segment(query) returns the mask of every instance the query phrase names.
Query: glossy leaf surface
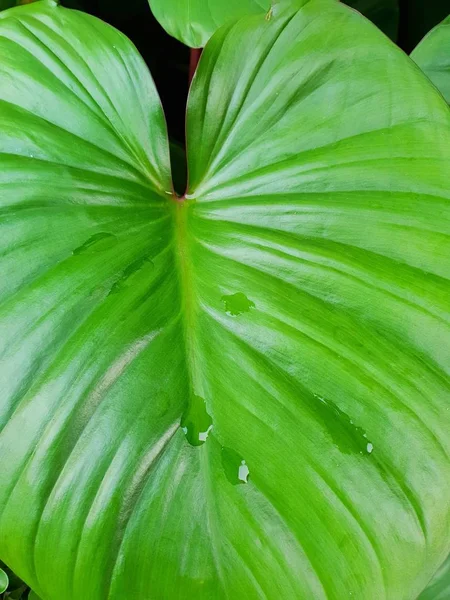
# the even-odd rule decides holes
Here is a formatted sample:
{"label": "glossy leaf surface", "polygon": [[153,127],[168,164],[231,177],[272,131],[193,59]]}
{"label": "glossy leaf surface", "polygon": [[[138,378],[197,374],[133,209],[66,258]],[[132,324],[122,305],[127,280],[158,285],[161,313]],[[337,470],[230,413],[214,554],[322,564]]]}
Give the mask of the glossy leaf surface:
{"label": "glossy leaf surface", "polygon": [[439,90],[450,105],[450,15],[429,33],[412,52],[411,57],[425,73]]}
{"label": "glossy leaf surface", "polygon": [[440,568],[425,591],[420,595],[418,600],[448,600],[450,597],[450,555]]}
{"label": "glossy leaf surface", "polygon": [[416,598],[449,550],[449,307],[449,185],[444,166],[449,160],[450,115],[442,98],[407,57],[358,14],[331,0],[310,0],[225,27],[208,43],[193,83],[188,109],[189,191],[181,202],[172,195],[164,120],[154,87],[135,49],[121,34],[91,17],[47,4],[15,9],[0,16],[1,256],[0,306],[2,394],[0,428],[0,556],[45,600],[198,599],[399,600]]}
{"label": "glossy leaf surface", "polygon": [[168,33],[187,45],[194,48],[204,47],[209,39],[219,27],[229,21],[253,14],[267,13],[271,5],[271,0],[212,0],[149,0],[150,6],[155,16]]}

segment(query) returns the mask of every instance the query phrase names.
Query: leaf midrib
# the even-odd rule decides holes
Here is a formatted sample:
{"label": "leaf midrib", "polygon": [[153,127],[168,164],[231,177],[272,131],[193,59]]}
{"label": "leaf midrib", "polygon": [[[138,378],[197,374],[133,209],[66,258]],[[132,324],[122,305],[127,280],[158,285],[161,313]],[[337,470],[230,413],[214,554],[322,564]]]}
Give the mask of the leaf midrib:
{"label": "leaf midrib", "polygon": [[195,388],[196,374],[196,365],[194,347],[192,333],[195,326],[195,305],[192,262],[189,254],[188,245],[189,232],[188,231],[188,219],[190,202],[184,199],[176,199],[173,204],[174,218],[174,244],[176,257],[177,275],[179,286],[181,304],[180,309],[180,314],[183,333],[189,389],[189,397],[196,392]]}

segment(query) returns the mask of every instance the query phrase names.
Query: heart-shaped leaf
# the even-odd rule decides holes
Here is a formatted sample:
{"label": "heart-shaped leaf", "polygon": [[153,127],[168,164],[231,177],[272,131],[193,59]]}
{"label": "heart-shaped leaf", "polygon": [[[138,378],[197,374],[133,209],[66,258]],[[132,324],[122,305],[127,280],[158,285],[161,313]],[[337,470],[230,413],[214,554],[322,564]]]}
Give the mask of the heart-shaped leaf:
{"label": "heart-shaped leaf", "polygon": [[361,16],[333,0],[296,0],[290,8],[275,7],[271,18],[250,17],[225,27],[208,43],[193,83],[188,110],[189,193],[180,199],[173,195],[169,171],[169,150],[162,111],[152,82],[134,47],[117,31],[86,15],[43,2],[0,14],[0,266],[0,374],[2,385],[0,424],[0,555],[44,600],[277,598],[291,600],[375,600],[412,598],[422,590],[449,548],[449,353],[450,193],[445,167],[450,157],[450,118],[447,106],[414,64]]}
{"label": "heart-shaped leaf", "polygon": [[450,105],[450,15],[429,33],[412,52],[411,57],[427,75],[442,94]]}

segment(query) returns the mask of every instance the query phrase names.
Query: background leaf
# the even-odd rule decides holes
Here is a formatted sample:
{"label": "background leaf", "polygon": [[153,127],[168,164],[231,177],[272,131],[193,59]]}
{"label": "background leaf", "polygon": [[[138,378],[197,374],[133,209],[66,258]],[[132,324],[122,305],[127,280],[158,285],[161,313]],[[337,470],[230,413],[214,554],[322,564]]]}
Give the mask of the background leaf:
{"label": "background leaf", "polygon": [[7,575],[9,581],[8,590],[9,591],[15,590],[23,586],[23,581],[14,574],[4,563],[0,561],[0,569],[2,569]]}
{"label": "background leaf", "polygon": [[229,0],[225,2],[221,0],[149,0],[151,8],[155,16],[167,32],[187,45],[194,48],[204,47],[215,31],[226,22],[251,14],[258,14],[269,11],[271,4],[271,0]]}
{"label": "background leaf", "polygon": [[[252,14],[268,13],[271,6],[276,3],[266,0],[229,0],[225,2],[221,0],[149,0],[153,12],[158,20],[169,34],[175,37],[187,45],[194,48],[203,47],[217,29],[227,22]],[[345,3],[354,8],[371,20],[384,32],[395,40],[398,34],[399,12],[398,0],[350,0]]]}
{"label": "background leaf", "polygon": [[0,568],[0,593],[2,593],[7,589],[9,584],[9,580],[7,574],[4,570]]}
{"label": "background leaf", "polygon": [[450,16],[434,28],[420,43],[411,54],[411,57],[427,75],[442,94],[450,105]]}

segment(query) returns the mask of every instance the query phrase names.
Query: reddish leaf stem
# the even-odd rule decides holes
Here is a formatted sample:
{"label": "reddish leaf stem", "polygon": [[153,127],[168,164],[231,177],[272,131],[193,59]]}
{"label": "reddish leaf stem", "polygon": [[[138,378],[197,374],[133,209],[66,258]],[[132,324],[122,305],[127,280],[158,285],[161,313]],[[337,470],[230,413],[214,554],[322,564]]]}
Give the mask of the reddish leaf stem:
{"label": "reddish leaf stem", "polygon": [[195,74],[200,58],[202,53],[202,49],[201,48],[199,49],[191,49],[190,54],[189,77],[189,83],[190,85]]}

